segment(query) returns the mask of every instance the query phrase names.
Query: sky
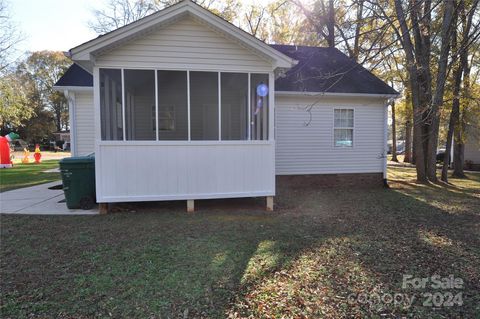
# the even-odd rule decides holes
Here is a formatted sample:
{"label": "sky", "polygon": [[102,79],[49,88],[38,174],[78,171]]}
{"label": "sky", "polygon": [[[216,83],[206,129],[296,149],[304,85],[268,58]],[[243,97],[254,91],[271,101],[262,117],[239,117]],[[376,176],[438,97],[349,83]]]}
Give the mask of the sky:
{"label": "sky", "polygon": [[92,17],[92,8],[97,7],[102,0],[9,0],[9,4],[11,17],[15,23],[22,32],[25,38],[18,46],[18,52],[28,51],[53,50],[66,51],[75,46],[96,37],[96,34],[88,28],[87,23]]}

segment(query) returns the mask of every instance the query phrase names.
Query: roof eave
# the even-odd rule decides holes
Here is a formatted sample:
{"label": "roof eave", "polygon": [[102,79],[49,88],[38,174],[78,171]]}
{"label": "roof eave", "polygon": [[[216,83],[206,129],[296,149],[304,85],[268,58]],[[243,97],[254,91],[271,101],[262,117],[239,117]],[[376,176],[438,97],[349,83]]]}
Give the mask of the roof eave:
{"label": "roof eave", "polygon": [[93,86],[53,86],[53,88],[55,91],[64,92],[65,90],[72,91],[79,91],[83,92],[87,91],[91,91],[93,90]]}
{"label": "roof eave", "polygon": [[275,95],[286,96],[314,96],[318,97],[323,96],[349,97],[363,97],[384,98],[398,98],[401,94],[395,94],[373,93],[350,93],[328,92],[315,92],[295,91],[275,91]]}

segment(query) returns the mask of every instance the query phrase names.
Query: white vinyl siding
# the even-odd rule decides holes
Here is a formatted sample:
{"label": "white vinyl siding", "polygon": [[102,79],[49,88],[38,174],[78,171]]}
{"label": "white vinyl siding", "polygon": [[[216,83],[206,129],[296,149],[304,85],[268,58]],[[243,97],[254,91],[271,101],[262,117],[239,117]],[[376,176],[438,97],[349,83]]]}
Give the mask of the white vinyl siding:
{"label": "white vinyl siding", "polygon": [[93,91],[93,90],[92,91],[82,92],[75,92],[75,113],[76,135],[77,135],[75,139],[77,151],[77,155],[86,155],[90,154],[94,152],[94,138],[95,134],[94,123]]}
{"label": "white vinyl siding", "polygon": [[166,69],[188,69],[226,71],[258,71],[267,72],[272,71],[272,63],[265,60],[239,44],[227,38],[190,17],[184,17],[170,25],[148,34],[143,37],[96,57],[96,65],[102,67],[140,67]]}
{"label": "white vinyl siding", "polygon": [[[379,173],[383,171],[384,134],[384,99],[333,97],[303,97],[299,96],[291,97],[276,95],[275,119],[276,145],[276,175],[315,174],[361,173]],[[354,146],[341,148],[334,146],[334,109],[354,109]],[[306,109],[312,105],[310,114]]]}
{"label": "white vinyl siding", "polygon": [[217,141],[203,142],[174,141],[167,144],[160,144],[154,141],[140,141],[133,144],[120,141],[108,141],[99,146],[100,156],[96,156],[97,181],[97,201],[103,202],[142,201],[196,199],[248,197],[257,196],[275,196],[274,153],[273,143],[269,141],[226,141],[219,145]]}

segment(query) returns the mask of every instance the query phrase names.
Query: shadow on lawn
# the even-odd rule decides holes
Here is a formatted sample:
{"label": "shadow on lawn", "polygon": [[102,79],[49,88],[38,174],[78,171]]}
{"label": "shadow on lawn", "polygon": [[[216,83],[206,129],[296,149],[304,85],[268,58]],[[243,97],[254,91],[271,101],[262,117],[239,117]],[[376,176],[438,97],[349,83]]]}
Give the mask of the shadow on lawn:
{"label": "shadow on lawn", "polygon": [[[197,214],[185,215],[184,202],[124,206],[130,211],[95,217],[26,217],[2,216],[2,250],[1,267],[2,317],[38,316],[69,317],[73,316],[156,317],[218,317],[232,316],[277,317],[281,314],[286,317],[341,317],[413,314],[418,317],[437,315],[474,317],[478,302],[480,245],[478,234],[479,216],[462,210],[453,215],[449,210],[449,200],[441,195],[435,197],[436,189],[423,189],[424,193],[436,200],[434,207],[425,201],[415,185],[394,185],[391,190],[377,189],[354,190],[294,188],[279,184],[276,213],[263,212],[263,202],[255,200],[213,201],[199,202]],[[380,309],[359,303],[349,304],[347,297],[352,293],[367,292],[418,293],[401,289],[402,274],[410,274],[416,277],[453,274],[465,281],[464,306],[434,310],[416,303],[413,308],[391,307]],[[479,207],[472,197],[456,194],[469,207]]]}
{"label": "shadow on lawn", "polygon": [[[278,316],[297,317],[305,314],[333,318],[358,316],[362,317],[413,315],[417,317],[448,316],[472,317],[479,312],[480,271],[479,230],[480,215],[476,214],[453,215],[449,212],[420,201],[404,190],[389,190],[362,191],[348,194],[346,200],[354,201],[356,205],[341,205],[343,195],[335,192],[325,192],[322,201],[329,204],[322,208],[322,222],[330,226],[322,238],[301,250],[292,265],[259,281],[237,298],[233,311],[260,316],[274,317]],[[453,294],[463,293],[463,306],[435,308],[422,306],[427,301],[424,293],[446,292],[432,289],[430,285],[424,290],[402,289],[403,274],[418,277],[429,277],[436,274],[446,278],[451,274],[464,280],[465,288],[461,290],[450,290]],[[359,293],[365,293],[369,296],[399,293],[417,297],[412,307],[388,305],[384,303],[370,305],[357,301],[349,304],[349,296],[359,297]],[[302,198],[303,203],[312,203],[303,207],[307,214],[315,215],[317,210],[313,201]],[[325,215],[325,211],[336,212],[329,216]],[[479,202],[471,202],[476,205],[478,213]],[[336,221],[345,222],[341,226]]]}

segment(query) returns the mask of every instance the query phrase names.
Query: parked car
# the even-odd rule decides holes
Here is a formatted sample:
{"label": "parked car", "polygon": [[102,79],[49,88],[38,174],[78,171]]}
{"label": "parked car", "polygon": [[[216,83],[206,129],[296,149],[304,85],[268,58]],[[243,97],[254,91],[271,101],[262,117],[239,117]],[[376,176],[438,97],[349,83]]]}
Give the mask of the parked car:
{"label": "parked car", "polygon": [[[436,162],[439,163],[443,163],[444,161],[446,150],[442,148],[443,149],[438,149],[437,151],[436,158]],[[449,164],[448,162],[449,166],[451,163],[451,159],[449,159]]]}
{"label": "parked car", "polygon": [[[397,145],[397,149],[396,150],[398,155],[404,154],[405,150],[405,141],[403,140],[397,140],[396,145]],[[388,149],[387,154],[392,154],[392,144],[393,144],[392,140],[389,140],[388,143]]]}

